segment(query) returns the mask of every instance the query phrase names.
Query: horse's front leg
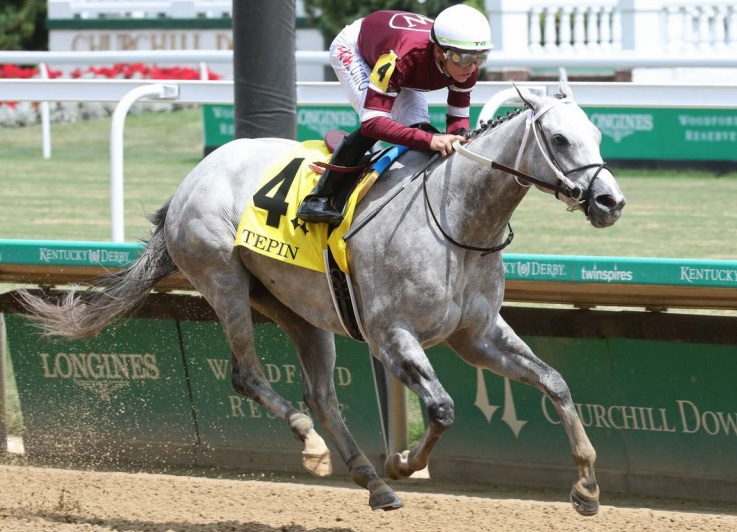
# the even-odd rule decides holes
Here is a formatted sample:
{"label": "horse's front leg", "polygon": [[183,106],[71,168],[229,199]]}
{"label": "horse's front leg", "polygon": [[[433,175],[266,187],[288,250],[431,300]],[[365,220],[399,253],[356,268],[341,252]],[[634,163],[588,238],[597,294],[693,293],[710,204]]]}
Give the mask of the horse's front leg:
{"label": "horse's front leg", "polygon": [[484,334],[475,336],[465,331],[454,335],[447,343],[467,362],[474,366],[490,370],[500,375],[538,388],[552,401],[559,415],[568,436],[573,456],[579,472],[579,478],[574,484],[571,493],[571,501],[577,511],[583,515],[593,515],[598,512],[599,488],[595,477],[594,466],[596,453],[586,434],[575,407],[568,387],[560,374],[537,357],[499,315],[494,326],[490,327]]}
{"label": "horse's front leg", "polygon": [[429,423],[419,442],[409,450],[391,455],[387,458],[385,465],[386,474],[393,479],[407,478],[417,471],[424,469],[428,464],[431,453],[440,437],[454,422],[454,402],[439,382],[425,353],[417,339],[406,329],[393,329],[386,334],[378,348],[371,348],[378,352],[374,354],[396,378],[419,396],[428,413]]}

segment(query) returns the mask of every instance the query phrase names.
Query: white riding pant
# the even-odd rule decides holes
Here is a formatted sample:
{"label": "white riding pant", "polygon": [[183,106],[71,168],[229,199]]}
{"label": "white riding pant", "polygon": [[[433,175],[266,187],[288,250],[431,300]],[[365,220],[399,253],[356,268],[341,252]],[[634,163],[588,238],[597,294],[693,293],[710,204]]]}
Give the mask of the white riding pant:
{"label": "white riding pant", "polygon": [[[360,54],[357,44],[362,20],[357,20],[343,29],[332,43],[329,52],[329,60],[336,74],[341,87],[348,97],[350,103],[359,116],[359,120],[363,122],[366,95],[369,85],[369,77],[373,67],[366,62]],[[391,113],[394,120],[403,125],[407,126],[430,121],[428,106],[425,93],[410,89],[403,88],[396,98]]]}

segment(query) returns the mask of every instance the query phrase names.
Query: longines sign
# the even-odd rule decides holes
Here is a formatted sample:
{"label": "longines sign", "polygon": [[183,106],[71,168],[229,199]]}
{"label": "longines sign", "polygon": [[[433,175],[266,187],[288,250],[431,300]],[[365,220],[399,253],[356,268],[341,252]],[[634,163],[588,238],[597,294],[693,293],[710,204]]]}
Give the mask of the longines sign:
{"label": "longines sign", "polygon": [[30,451],[47,452],[45,448],[53,440],[73,442],[75,452],[84,453],[91,447],[104,446],[104,453],[122,449],[130,442],[142,443],[168,441],[178,448],[194,448],[196,438],[175,322],[171,320],[151,320],[135,319],[103,331],[99,336],[82,341],[62,341],[43,338],[22,316],[9,314],[5,316],[7,324],[9,346],[13,362],[25,428],[24,442]]}

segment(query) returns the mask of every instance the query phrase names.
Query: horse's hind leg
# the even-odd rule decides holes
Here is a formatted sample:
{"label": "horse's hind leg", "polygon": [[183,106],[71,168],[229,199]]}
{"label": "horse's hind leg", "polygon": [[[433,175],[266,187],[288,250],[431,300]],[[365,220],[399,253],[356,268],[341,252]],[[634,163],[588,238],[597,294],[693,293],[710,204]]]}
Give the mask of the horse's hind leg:
{"label": "horse's hind leg", "polygon": [[577,511],[583,515],[595,515],[598,511],[599,489],[595,476],[594,467],[596,453],[585,432],[572,400],[569,388],[559,373],[539,359],[506,323],[502,318],[498,317],[495,327],[491,327],[486,334],[475,338],[468,334],[459,334],[452,338],[449,344],[465,361],[474,366],[490,370],[500,375],[538,388],[549,398],[556,408],[568,436],[573,456],[579,472],[579,479],[574,484],[571,493],[571,501]]}
{"label": "horse's hind leg", "polygon": [[[311,325],[276,299],[261,286],[257,284],[251,293],[251,300],[254,307],[277,323],[291,339],[297,350],[302,366],[305,401],[323,428],[327,431],[348,468],[352,479],[359,485],[369,490],[370,494],[369,504],[373,510],[391,510],[403,507],[402,503],[391,488],[382,480],[356,443],[341,417],[333,378],[336,356],[335,352],[334,335]],[[305,452],[309,461],[309,453],[306,442]]]}
{"label": "horse's hind leg", "polygon": [[[255,351],[249,292],[253,282],[250,274],[241,263],[230,243],[230,250],[218,249],[212,244],[198,255],[191,252],[191,248],[176,254],[178,247],[170,246],[170,252],[183,272],[187,275],[193,286],[208,302],[217,314],[231,349],[232,359],[232,383],[235,390],[260,404],[276,417],[286,421],[295,436],[302,441],[309,439],[313,448],[326,447],[324,443],[314,430],[310,419],[296,409],[272,388],[264,374],[262,365]],[[316,473],[329,474],[324,465],[316,468]]]}

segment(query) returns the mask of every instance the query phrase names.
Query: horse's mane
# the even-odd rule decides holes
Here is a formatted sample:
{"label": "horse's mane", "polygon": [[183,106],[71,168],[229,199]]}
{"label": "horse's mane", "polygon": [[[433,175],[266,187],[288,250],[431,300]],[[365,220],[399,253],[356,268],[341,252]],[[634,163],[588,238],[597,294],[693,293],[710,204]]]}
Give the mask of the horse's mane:
{"label": "horse's mane", "polygon": [[485,122],[481,120],[479,128],[478,128],[470,133],[471,140],[475,138],[487,131],[489,131],[514,118],[527,109],[525,108],[516,108],[512,111],[507,111],[506,116],[497,115],[495,119],[491,119]]}

